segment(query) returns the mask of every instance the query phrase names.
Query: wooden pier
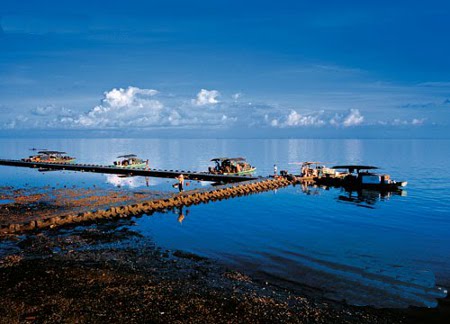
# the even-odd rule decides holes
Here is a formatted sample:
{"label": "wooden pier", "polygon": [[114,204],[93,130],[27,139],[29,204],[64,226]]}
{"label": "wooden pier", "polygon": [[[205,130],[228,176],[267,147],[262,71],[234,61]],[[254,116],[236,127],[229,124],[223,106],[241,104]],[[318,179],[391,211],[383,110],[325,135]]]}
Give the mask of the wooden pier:
{"label": "wooden pier", "polygon": [[182,170],[145,169],[129,169],[112,166],[108,166],[91,164],[79,164],[59,163],[27,162],[19,160],[0,159],[0,165],[6,166],[23,167],[50,170],[60,170],[84,172],[125,175],[132,176],[156,177],[163,178],[169,178],[173,179],[182,174],[186,180],[206,181],[218,183],[233,183],[258,179],[257,177],[240,175],[229,175],[213,174],[206,172],[198,172]]}

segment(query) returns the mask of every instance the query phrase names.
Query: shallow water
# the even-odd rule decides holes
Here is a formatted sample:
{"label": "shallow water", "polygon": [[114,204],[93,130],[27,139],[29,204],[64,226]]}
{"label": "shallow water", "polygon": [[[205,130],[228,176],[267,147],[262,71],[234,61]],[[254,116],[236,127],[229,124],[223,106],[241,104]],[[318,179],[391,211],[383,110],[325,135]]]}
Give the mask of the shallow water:
{"label": "shallow water", "polygon": [[[358,305],[370,304],[379,307],[436,306],[436,298],[444,295],[443,290],[450,285],[450,173],[450,141],[445,140],[188,140],[128,139],[18,140],[4,140],[0,141],[1,158],[20,158],[33,153],[27,150],[32,147],[64,150],[77,157],[80,162],[108,164],[119,154],[134,153],[150,160],[151,167],[167,169],[206,170],[212,157],[221,156],[246,156],[258,169],[258,174],[266,175],[272,172],[273,164],[277,162],[278,168],[298,172],[298,166],[290,163],[308,160],[317,160],[330,164],[368,164],[380,166],[395,179],[408,181],[407,190],[401,195],[382,196],[375,192],[347,193],[337,189],[304,188],[297,186],[260,194],[186,208],[167,214],[158,213],[137,219],[133,228],[167,249],[180,249],[212,258],[262,279],[295,289],[305,285],[319,289],[328,297]],[[1,186],[90,186],[136,188],[148,185],[144,178],[121,178],[96,174],[65,172],[40,172],[31,169],[0,167]],[[175,180],[165,179],[147,179],[150,187],[160,190],[172,190],[171,185]],[[192,183],[190,188],[208,185]]]}

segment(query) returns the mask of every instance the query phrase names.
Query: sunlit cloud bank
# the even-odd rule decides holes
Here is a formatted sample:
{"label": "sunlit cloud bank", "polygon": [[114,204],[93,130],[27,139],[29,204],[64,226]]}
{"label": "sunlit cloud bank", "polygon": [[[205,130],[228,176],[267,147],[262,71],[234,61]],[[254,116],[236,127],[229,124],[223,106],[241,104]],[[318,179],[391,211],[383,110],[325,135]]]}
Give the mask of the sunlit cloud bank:
{"label": "sunlit cloud bank", "polygon": [[146,89],[130,86],[126,88],[116,88],[105,92],[99,104],[83,112],[77,112],[65,107],[57,107],[53,105],[35,107],[26,114],[20,114],[0,124],[2,129],[91,130],[164,129],[219,129],[236,128],[273,129],[320,128],[348,129],[369,126],[403,126],[418,127],[426,124],[427,118],[411,116],[407,119],[396,118],[381,119],[367,118],[364,110],[359,108],[339,109],[310,109],[302,107],[288,107],[276,104],[254,103],[245,100],[242,92],[224,96],[217,90],[202,89],[190,98],[180,98],[164,94],[154,89]]}

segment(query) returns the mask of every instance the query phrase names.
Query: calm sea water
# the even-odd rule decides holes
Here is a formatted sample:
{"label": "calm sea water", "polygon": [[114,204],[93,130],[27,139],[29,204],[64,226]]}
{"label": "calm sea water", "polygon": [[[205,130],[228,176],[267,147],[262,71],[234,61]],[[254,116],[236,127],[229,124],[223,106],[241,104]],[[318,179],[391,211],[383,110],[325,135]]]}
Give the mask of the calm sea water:
{"label": "calm sea water", "polygon": [[[58,140],[38,139],[9,140],[1,139],[0,144],[0,158],[21,158],[32,153],[29,147],[64,150],[77,157],[80,162],[108,164],[119,154],[134,153],[150,160],[151,166],[165,169],[206,170],[211,158],[219,156],[244,156],[258,168],[258,174],[266,175],[272,172],[274,162],[281,169],[298,172],[298,166],[291,163],[309,160],[322,161],[329,165],[346,163],[376,165],[395,179],[408,181],[407,190],[401,195],[380,196],[377,192],[347,193],[337,189],[291,187],[261,194],[186,208],[169,213],[158,213],[138,219],[132,229],[152,238],[158,245],[168,249],[180,249],[211,258],[263,280],[292,289],[300,289],[306,285],[321,292],[327,297],[359,305],[373,305],[379,307],[436,306],[436,298],[445,296],[445,290],[450,284],[450,141],[445,140],[187,140],[129,139],[88,139]],[[121,178],[96,174],[65,172],[53,172],[41,173],[36,170],[6,167],[0,167],[0,186],[62,186],[66,185],[115,187],[119,185],[124,190],[146,186],[145,178]],[[148,186],[160,190],[173,190],[170,185],[175,181],[165,179],[149,179]],[[191,184],[193,188],[210,184]]]}

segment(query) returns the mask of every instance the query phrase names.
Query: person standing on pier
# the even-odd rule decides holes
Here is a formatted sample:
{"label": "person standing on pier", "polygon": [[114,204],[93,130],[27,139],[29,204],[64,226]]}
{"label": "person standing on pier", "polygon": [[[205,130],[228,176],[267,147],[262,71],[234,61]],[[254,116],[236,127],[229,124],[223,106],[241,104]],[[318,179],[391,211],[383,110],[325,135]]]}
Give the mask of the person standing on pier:
{"label": "person standing on pier", "polygon": [[276,179],[277,175],[277,170],[278,172],[277,166],[278,165],[274,164],[274,176]]}
{"label": "person standing on pier", "polygon": [[176,178],[178,181],[178,186],[179,192],[183,192],[184,182],[184,178],[183,174],[181,174]]}

